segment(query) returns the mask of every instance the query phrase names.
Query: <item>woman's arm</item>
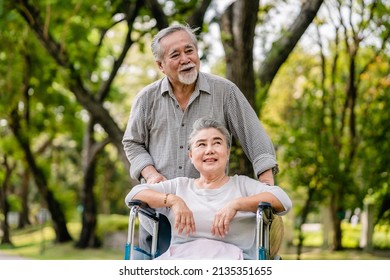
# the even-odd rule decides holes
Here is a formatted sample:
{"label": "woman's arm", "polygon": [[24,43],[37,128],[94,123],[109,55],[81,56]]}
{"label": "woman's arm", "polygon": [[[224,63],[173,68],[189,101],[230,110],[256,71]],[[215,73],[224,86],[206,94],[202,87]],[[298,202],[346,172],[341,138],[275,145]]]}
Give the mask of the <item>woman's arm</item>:
{"label": "woman's arm", "polygon": [[[133,199],[142,200],[142,201],[147,203],[151,208],[158,208],[168,207],[172,206],[167,206],[167,202],[164,204],[166,194],[165,193],[149,189],[144,189],[136,193],[133,197]],[[168,194],[172,196],[174,195],[172,194]]]}
{"label": "woman's arm", "polygon": [[211,229],[211,233],[220,237],[224,238],[229,231],[229,226],[231,221],[235,216],[238,211],[251,212],[257,212],[259,202],[269,202],[275,210],[277,212],[282,212],[286,210],[282,204],[272,193],[267,192],[263,192],[258,194],[246,197],[235,198],[216,213],[214,217],[214,221]]}
{"label": "woman's arm", "polygon": [[277,197],[273,194],[269,192],[263,192],[258,194],[246,197],[243,197],[237,198],[231,201],[227,206],[232,208],[238,211],[252,212],[256,212],[258,208],[258,204],[261,202],[266,202],[271,203],[272,207],[277,213],[286,211],[288,209],[285,209],[283,205]]}
{"label": "woman's arm", "polygon": [[196,229],[193,214],[192,212],[182,198],[174,194],[168,193],[164,193],[148,189],[144,189],[134,195],[133,199],[141,200],[147,203],[150,207],[155,208],[160,208],[164,207],[171,208],[175,216],[175,220],[174,227],[178,232],[180,234],[184,233],[186,235],[193,233],[195,233]]}
{"label": "woman's arm", "polygon": [[[280,187],[276,186],[269,186],[263,185],[258,187],[260,192],[251,195],[240,197],[234,199],[228,203],[221,209],[215,214],[214,221],[212,226],[211,231],[213,235],[217,235],[223,237],[228,233],[231,220],[235,217],[237,211],[256,212],[258,208],[258,204],[261,202],[270,202],[276,213],[283,215],[287,213],[291,209],[292,205],[291,199],[288,196]],[[246,184],[247,189],[253,189]],[[249,183],[252,181],[250,179]]]}

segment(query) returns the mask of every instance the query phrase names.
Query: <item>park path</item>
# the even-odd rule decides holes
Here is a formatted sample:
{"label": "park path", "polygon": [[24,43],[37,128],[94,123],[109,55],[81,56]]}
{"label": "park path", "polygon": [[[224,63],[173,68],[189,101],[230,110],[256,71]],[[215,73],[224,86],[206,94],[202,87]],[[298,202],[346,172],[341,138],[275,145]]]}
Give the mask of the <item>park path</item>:
{"label": "park path", "polygon": [[0,252],[0,260],[27,260],[27,258],[22,257],[8,254],[1,251]]}

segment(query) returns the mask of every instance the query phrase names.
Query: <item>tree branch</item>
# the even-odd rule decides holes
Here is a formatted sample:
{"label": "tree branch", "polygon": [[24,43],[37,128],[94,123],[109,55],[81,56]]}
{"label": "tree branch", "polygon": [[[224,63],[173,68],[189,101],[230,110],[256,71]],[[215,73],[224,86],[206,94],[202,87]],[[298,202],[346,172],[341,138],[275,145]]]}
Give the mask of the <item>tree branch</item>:
{"label": "tree branch", "polygon": [[134,5],[129,4],[127,8],[126,18],[125,19],[128,24],[128,30],[126,35],[124,44],[120,55],[114,62],[111,72],[108,79],[103,83],[97,93],[97,98],[101,103],[105,99],[109,92],[109,90],[125,58],[129,50],[133,43],[131,38],[131,34],[133,29],[131,24],[135,19],[141,6],[141,1],[137,1]]}
{"label": "tree branch", "polygon": [[259,70],[259,78],[261,85],[265,86],[270,85],[282,64],[286,61],[289,55],[296,45],[299,40],[310,24],[316,15],[320,7],[324,0],[312,0],[310,1],[304,1],[300,13],[295,21],[287,31],[281,38],[274,42],[272,48],[268,53],[266,57]]}

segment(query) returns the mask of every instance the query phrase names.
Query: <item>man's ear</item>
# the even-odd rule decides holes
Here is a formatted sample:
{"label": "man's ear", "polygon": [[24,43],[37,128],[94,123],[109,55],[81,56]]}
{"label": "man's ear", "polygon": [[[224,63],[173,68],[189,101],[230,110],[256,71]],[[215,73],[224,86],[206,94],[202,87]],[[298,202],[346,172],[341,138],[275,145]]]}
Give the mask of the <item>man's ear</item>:
{"label": "man's ear", "polygon": [[163,66],[161,61],[156,61],[156,66],[157,64],[158,69],[164,73]]}

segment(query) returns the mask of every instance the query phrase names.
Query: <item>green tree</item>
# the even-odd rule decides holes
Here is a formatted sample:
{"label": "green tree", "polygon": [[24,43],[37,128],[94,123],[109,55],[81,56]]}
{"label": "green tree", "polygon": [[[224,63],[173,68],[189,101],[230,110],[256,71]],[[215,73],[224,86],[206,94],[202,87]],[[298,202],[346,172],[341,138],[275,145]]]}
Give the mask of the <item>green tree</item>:
{"label": "green tree", "polygon": [[[294,101],[286,104],[283,118],[289,131],[283,138],[283,158],[290,164],[285,168],[290,181],[297,189],[300,196],[304,198],[299,214],[300,225],[307,221],[308,214],[321,204],[329,206],[333,224],[333,250],[342,250],[342,239],[341,222],[347,209],[362,208],[364,200],[368,193],[375,193],[378,206],[385,205],[379,198],[388,198],[388,173],[384,164],[388,161],[388,156],[377,148],[383,146],[386,152],[388,136],[385,132],[379,137],[372,137],[378,130],[384,132],[382,126],[388,119],[387,113],[376,114],[378,106],[388,106],[388,93],[387,74],[389,70],[388,57],[385,51],[389,43],[389,28],[387,18],[389,7],[376,2],[364,1],[337,1],[329,4],[327,17],[318,22],[317,39],[319,50],[318,55],[314,56],[307,51],[291,64],[290,74],[296,79],[294,91],[289,98]],[[325,37],[321,30],[327,22],[333,28],[334,38]],[[304,238],[300,234],[300,247]],[[371,160],[379,164],[372,164]]]}
{"label": "green tree", "polygon": [[[304,1],[300,7],[300,11],[291,25],[284,31],[279,34],[277,40],[273,41],[271,49],[263,50],[265,56],[264,60],[259,62],[260,67],[255,72],[254,65],[254,48],[253,50],[256,26],[268,24],[264,18],[281,3],[274,2],[263,5],[259,5],[259,1],[247,1],[239,0],[232,3],[224,12],[219,20],[222,42],[225,50],[226,70],[226,77],[235,83],[242,91],[252,106],[261,117],[262,107],[267,97],[269,88],[281,65],[285,62],[297,43],[313,20],[324,0]],[[231,169],[234,173],[245,174],[251,177],[253,172],[250,160],[245,155],[240,148],[239,143],[235,143],[233,147],[233,155],[236,154],[236,161],[239,164]]]}
{"label": "green tree", "polygon": [[[80,119],[67,132],[83,132],[74,136],[61,132],[62,139],[70,139],[76,143],[73,153],[78,153],[82,158],[73,155],[71,146],[66,151],[71,155],[66,168],[73,168],[78,165],[83,174],[78,183],[82,185],[81,191],[83,228],[77,246],[81,247],[94,246],[99,243],[95,234],[97,207],[95,199],[96,171],[102,168],[99,164],[100,154],[112,154],[111,145],[116,148],[117,157],[121,160],[125,171],[129,166],[122,147],[123,124],[126,120],[120,105],[126,98],[126,90],[120,87],[120,71],[127,69],[125,61],[133,56],[130,51],[136,47],[142,51],[145,45],[156,31],[175,21],[186,22],[193,26],[201,26],[200,39],[207,30],[209,22],[205,22],[205,12],[214,9],[215,3],[210,0],[200,1],[159,1],[155,0],[113,1],[46,1],[36,2],[25,0],[18,0],[4,3],[4,9],[9,16],[7,22],[25,21],[19,29],[11,29],[10,34],[16,30],[24,30],[27,36],[35,37],[34,48],[29,48],[27,53],[34,59],[38,57],[43,58],[47,67],[41,67],[41,77],[51,76],[42,83],[39,78],[33,79],[38,83],[40,90],[34,85],[29,87],[36,93],[52,90],[54,96],[70,98],[61,109],[68,125],[72,125],[71,118],[77,115]],[[266,61],[278,60],[279,65],[274,70],[274,74],[294,47],[298,39],[309,25],[322,1],[313,1],[315,5],[303,5],[301,11],[310,11],[309,15],[303,12],[298,16],[289,33],[282,33],[280,38],[287,38],[281,43],[275,43],[275,49],[287,48],[283,55],[275,56],[271,50]],[[228,60],[227,69],[232,69],[231,65],[239,65],[238,70],[242,81],[248,81],[249,85],[255,85],[254,76],[248,80],[245,69],[253,69],[254,62],[251,55],[253,48],[252,43],[245,48],[238,48],[235,52],[246,54],[236,58],[243,60],[241,65]],[[243,38],[252,42],[256,23],[259,15],[257,9],[247,7],[243,13],[251,23],[251,32],[246,34],[245,21],[234,22],[239,28],[239,34],[235,34],[237,42]],[[238,0],[232,9],[239,9],[246,1]],[[21,67],[21,73],[25,73],[24,63],[18,63],[16,67]],[[63,178],[62,184],[68,184],[70,176]],[[26,41],[16,39],[16,44],[22,44]],[[29,132],[34,138],[38,136],[35,131]],[[207,58],[207,45],[202,56]],[[25,86],[32,82],[26,78]],[[64,153],[57,156],[63,159]],[[232,22],[232,14],[228,15]],[[262,11],[266,14],[267,7]],[[247,91],[252,94],[256,91]],[[107,163],[106,159],[100,161]],[[244,59],[247,54],[249,59]],[[17,104],[17,99],[12,101]]]}

